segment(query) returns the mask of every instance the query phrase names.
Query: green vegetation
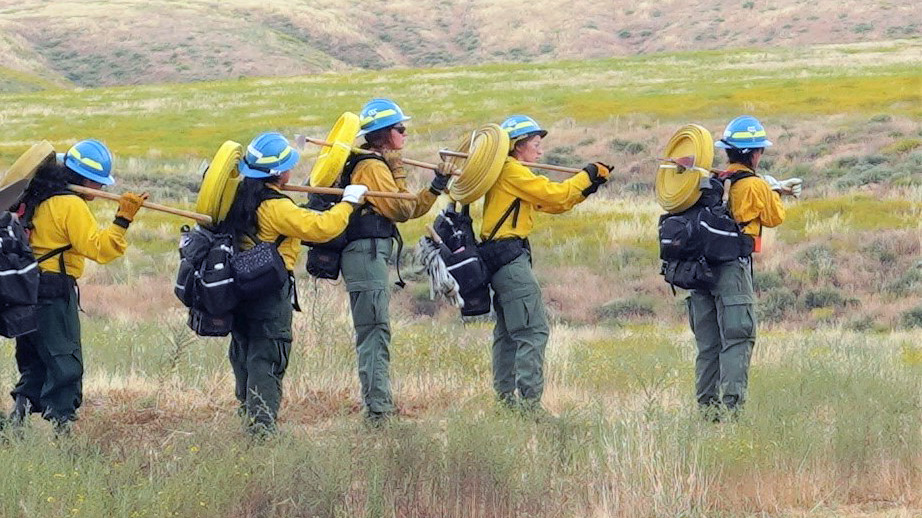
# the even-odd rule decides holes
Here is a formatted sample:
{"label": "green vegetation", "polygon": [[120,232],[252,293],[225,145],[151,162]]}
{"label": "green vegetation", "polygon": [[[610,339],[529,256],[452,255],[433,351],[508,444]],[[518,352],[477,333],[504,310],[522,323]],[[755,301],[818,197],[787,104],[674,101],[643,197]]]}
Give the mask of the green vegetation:
{"label": "green vegetation", "polygon": [[[26,142],[44,137],[60,145],[90,134],[100,136],[121,156],[185,158],[210,155],[224,139],[247,140],[255,132],[270,127],[291,133],[307,130],[321,135],[343,110],[357,111],[370,95],[387,95],[405,102],[418,135],[436,142],[456,139],[459,131],[524,110],[545,121],[571,118],[583,124],[602,124],[619,117],[639,117],[643,120],[726,119],[744,108],[763,116],[795,118],[820,117],[835,113],[875,114],[884,111],[915,117],[922,115],[919,89],[920,71],[911,63],[874,62],[878,48],[854,49],[861,55],[855,66],[841,67],[833,60],[823,61],[832,50],[817,47],[803,50],[704,52],[573,62],[508,65],[486,65],[464,68],[325,74],[293,78],[257,79],[181,85],[160,85],[0,95],[6,118],[0,157],[13,158]],[[759,66],[754,75],[726,74],[730,62],[735,68]],[[682,70],[682,83],[661,81],[668,70]],[[921,44],[907,42],[909,48],[919,48]]]}
{"label": "green vegetation", "polygon": [[[290,78],[5,94],[0,158],[6,164],[39,137],[61,146],[89,135],[106,140],[117,153],[118,190],[149,190],[155,199],[187,208],[194,204],[200,165],[226,138],[245,142],[263,128],[320,135],[342,110],[357,110],[370,95],[390,95],[403,102],[412,116],[410,156],[423,158],[471,127],[519,111],[530,112],[551,129],[545,160],[575,165],[603,157],[616,165],[613,180],[589,201],[562,215],[538,214],[531,242],[552,325],[545,403],[557,418],[537,423],[496,409],[490,388],[490,321],[459,323],[456,310],[429,301],[425,278],[404,260],[408,288],[392,293],[394,389],[404,416],[392,425],[374,432],[361,425],[347,296],[341,284],[299,280],[302,313],[295,315],[293,356],[286,379],[280,438],[250,444],[239,430],[225,339],[196,338],[185,326],[185,313],[171,294],[180,219],[144,210],[131,226],[127,256],[106,266],[89,265],[81,284],[87,394],[73,440],[59,442],[36,416],[25,434],[0,444],[0,495],[0,516],[318,516],[686,516],[914,516],[922,505],[922,440],[918,423],[922,408],[922,324],[919,222],[922,211],[922,162],[918,68],[872,46],[762,51],[704,52],[594,61],[357,73]],[[777,144],[765,155],[764,168],[779,177],[803,176],[806,198],[786,201],[787,219],[779,229],[765,231],[765,251],[754,260],[760,336],[754,352],[750,403],[738,420],[715,425],[702,420],[693,406],[694,347],[682,300],[661,281],[655,231],[660,209],[651,199],[652,159],[678,124],[698,120],[715,132],[742,110],[759,113]],[[12,343],[3,341],[0,379],[7,390],[16,379]],[[432,216],[401,224],[408,257]],[[115,205],[101,200],[91,203],[100,221],[110,221]],[[688,78],[664,84],[663,70],[684,70]],[[467,34],[457,44],[480,46],[477,34]],[[280,23],[276,28],[293,38],[307,37]],[[728,74],[729,61],[753,75]],[[850,66],[834,61],[847,50]]]}

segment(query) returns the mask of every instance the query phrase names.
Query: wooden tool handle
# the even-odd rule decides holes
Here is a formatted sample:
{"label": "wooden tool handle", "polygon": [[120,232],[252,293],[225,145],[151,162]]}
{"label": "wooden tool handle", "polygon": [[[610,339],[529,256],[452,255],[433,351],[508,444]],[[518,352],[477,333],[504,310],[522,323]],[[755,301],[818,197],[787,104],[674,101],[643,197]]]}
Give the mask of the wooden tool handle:
{"label": "wooden tool handle", "polygon": [[[567,173],[570,174],[577,174],[584,171],[581,169],[573,168],[548,164],[528,162],[519,162],[524,166]],[[442,156],[448,156],[462,158],[468,158],[470,154],[446,149],[443,149],[438,152]]]}
{"label": "wooden tool handle", "polygon": [[438,245],[442,245],[443,241],[432,225],[431,224],[426,226],[426,229],[431,239]]}
{"label": "wooden tool handle", "polygon": [[[439,167],[435,164],[429,163],[406,158],[401,159],[405,164],[434,171]],[[323,140],[309,137],[305,137],[305,141],[317,145],[327,147],[332,147],[336,144]],[[367,150],[355,147],[351,147],[350,150],[354,153],[365,154],[369,153],[369,150]],[[454,173],[453,173],[453,175],[459,175]]]}
{"label": "wooden tool handle", "polygon": [[[285,191],[308,193],[342,195],[344,190],[339,188],[323,187],[308,186],[292,185],[288,184],[280,188]],[[417,200],[417,195],[412,193],[398,192],[391,192],[369,191],[363,195],[370,197],[376,197],[409,200]]]}
{"label": "wooden tool handle", "polygon": [[[201,224],[212,225],[212,218],[207,215],[175,208],[147,201],[143,201],[142,207],[157,211],[171,214],[191,219]],[[68,189],[75,192],[115,201],[120,200],[120,195],[86,187],[77,185],[68,185]]]}

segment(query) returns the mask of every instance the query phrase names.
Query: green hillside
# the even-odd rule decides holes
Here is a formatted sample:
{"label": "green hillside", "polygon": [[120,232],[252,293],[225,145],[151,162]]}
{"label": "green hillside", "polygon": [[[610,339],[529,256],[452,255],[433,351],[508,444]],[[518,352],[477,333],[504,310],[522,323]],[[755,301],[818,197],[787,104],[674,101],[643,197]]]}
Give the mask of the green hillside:
{"label": "green hillside", "polygon": [[718,0],[704,4],[676,0],[618,5],[596,0],[532,0],[525,9],[487,1],[401,0],[371,4],[357,0],[320,3],[309,0],[140,1],[23,0],[0,8],[0,50],[15,49],[20,59],[2,66],[26,72],[40,70],[83,87],[196,81],[255,76],[293,76],[331,71],[460,65],[471,66],[483,63],[538,62],[637,55],[658,52],[742,48],[792,48],[825,43],[853,43],[917,37],[922,33],[914,1],[873,2],[820,0],[811,2]]}

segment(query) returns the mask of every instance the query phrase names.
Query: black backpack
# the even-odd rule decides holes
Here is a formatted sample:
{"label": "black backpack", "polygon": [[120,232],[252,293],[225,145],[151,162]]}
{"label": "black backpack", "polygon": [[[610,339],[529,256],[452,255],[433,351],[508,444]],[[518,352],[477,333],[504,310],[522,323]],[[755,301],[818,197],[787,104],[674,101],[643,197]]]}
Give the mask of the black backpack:
{"label": "black backpack", "polygon": [[[754,239],[742,231],[743,225],[735,221],[723,201],[723,187],[719,180],[712,177],[697,203],[681,213],[665,214],[660,217],[658,229],[660,256],[662,263],[661,273],[671,286],[686,289],[711,289],[716,282],[711,266],[750,256],[754,248]],[[731,183],[755,174],[746,172],[730,177]]]}
{"label": "black backpack", "polygon": [[465,205],[459,213],[453,203],[438,215],[433,224],[433,228],[444,244],[440,248],[440,255],[446,266],[448,272],[458,284],[461,297],[464,302],[461,312],[462,316],[475,316],[489,313],[491,306],[489,285],[491,274],[480,255],[477,241],[474,233],[472,219],[469,213],[469,206]]}
{"label": "black backpack", "polygon": [[[0,214],[0,336],[14,338],[37,330],[37,322],[35,316],[35,308],[40,292],[41,276],[38,264],[43,261],[59,255],[72,247],[69,245],[52,250],[36,259],[29,242],[26,226],[17,214],[3,210]],[[63,259],[61,259],[61,271],[64,272]]]}
{"label": "black backpack", "polygon": [[10,338],[14,338],[36,330],[37,326],[34,307],[37,302],[40,277],[38,265],[28,241],[25,229],[17,216],[9,211],[0,212],[0,335]]}
{"label": "black backpack", "polygon": [[[233,321],[232,311],[243,300],[254,298],[282,287],[290,275],[277,248],[286,237],[281,235],[274,243],[261,242],[252,234],[245,234],[257,245],[247,250],[241,251],[234,233],[222,224],[213,229],[197,226],[191,229],[187,226],[183,227],[179,246],[180,260],[174,292],[177,297],[190,311],[188,325],[200,336],[225,336],[230,332]],[[263,199],[286,198],[283,194],[267,189]]]}

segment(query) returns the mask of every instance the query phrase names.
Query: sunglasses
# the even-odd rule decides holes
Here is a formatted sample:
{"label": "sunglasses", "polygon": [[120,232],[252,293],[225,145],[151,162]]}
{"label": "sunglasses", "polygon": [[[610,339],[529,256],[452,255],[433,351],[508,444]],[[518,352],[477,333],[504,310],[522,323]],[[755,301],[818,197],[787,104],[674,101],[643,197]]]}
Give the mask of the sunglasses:
{"label": "sunglasses", "polygon": [[391,128],[401,134],[405,134],[407,130],[408,129],[404,126],[394,126]]}

